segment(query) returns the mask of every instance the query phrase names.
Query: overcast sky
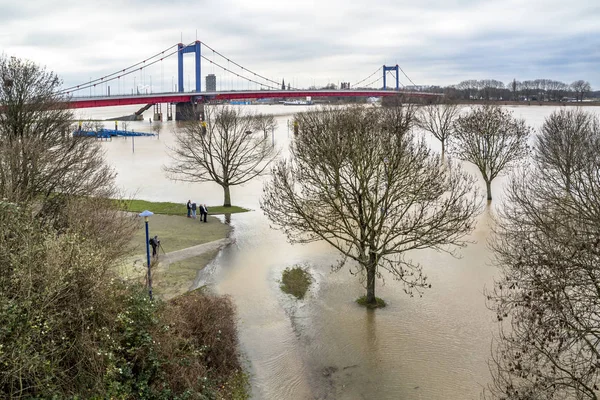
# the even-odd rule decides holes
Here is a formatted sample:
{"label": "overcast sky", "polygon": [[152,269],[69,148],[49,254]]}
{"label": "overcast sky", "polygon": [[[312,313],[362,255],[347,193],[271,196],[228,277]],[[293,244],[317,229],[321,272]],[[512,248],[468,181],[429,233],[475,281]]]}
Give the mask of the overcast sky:
{"label": "overcast sky", "polygon": [[[54,71],[69,85],[81,83],[128,66],[180,42],[189,43],[197,38],[245,67],[279,82],[283,78],[297,88],[343,81],[354,83],[368,76],[383,65],[399,65],[416,84],[443,85],[455,84],[466,79],[496,79],[504,82],[542,78],[559,80],[569,83],[578,79],[588,80],[594,89],[600,89],[600,0],[497,0],[485,1],[463,0],[306,0],[296,1],[230,0],[208,1],[199,0],[87,1],[0,0],[0,53],[30,59]],[[177,61],[174,56],[142,72],[121,80],[122,90],[133,87],[133,76],[148,86],[151,75],[153,91],[168,90],[176,73]],[[203,60],[202,74],[215,73],[218,77],[218,88],[228,90],[234,79]],[[193,80],[193,55],[185,55],[185,89],[190,75]],[[212,52],[204,48],[203,54],[212,60]],[[401,74],[401,82],[409,84],[408,80]]]}

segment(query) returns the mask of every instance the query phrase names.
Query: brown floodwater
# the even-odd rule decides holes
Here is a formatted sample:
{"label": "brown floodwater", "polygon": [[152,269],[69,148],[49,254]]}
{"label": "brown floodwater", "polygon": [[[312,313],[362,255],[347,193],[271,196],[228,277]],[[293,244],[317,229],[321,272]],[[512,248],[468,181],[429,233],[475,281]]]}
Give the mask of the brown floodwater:
{"label": "brown floodwater", "polygon": [[[337,258],[336,252],[325,243],[290,246],[281,232],[270,229],[268,221],[258,206],[263,181],[269,177],[262,177],[244,186],[232,189],[232,202],[254,211],[232,215],[234,244],[224,249],[214,261],[197,276],[196,285],[210,284],[217,293],[230,295],[238,308],[240,341],[251,376],[253,399],[477,399],[490,378],[487,365],[492,337],[497,328],[492,314],[485,306],[484,289],[491,286],[497,274],[486,244],[490,234],[491,215],[497,207],[502,207],[503,177],[493,182],[494,201],[478,218],[477,227],[470,237],[472,243],[459,251],[460,258],[430,250],[410,252],[409,256],[422,264],[432,286],[421,296],[409,297],[403,292],[401,283],[384,274],[385,282],[378,281],[377,295],[387,301],[387,308],[371,311],[359,307],[353,301],[365,292],[358,279],[345,268],[336,273],[330,271]],[[117,181],[126,193],[148,200],[179,202],[183,204],[189,200],[210,204],[221,204],[223,196],[221,188],[212,183],[194,184],[169,181],[160,169],[168,162],[167,149],[173,142],[174,122],[165,123],[160,138],[136,138],[134,153],[131,139],[116,139],[102,144],[108,160],[118,173]],[[280,291],[278,281],[284,268],[300,263],[307,265],[316,280],[305,299],[298,302]],[[276,114],[279,125],[274,135],[275,145],[281,148],[284,157],[291,136],[286,125],[292,114],[306,107],[262,106],[246,107]],[[536,129],[556,107],[508,107]],[[125,114],[123,107],[79,111],[81,117],[111,117]],[[129,124],[137,131],[153,132],[147,121]],[[437,152],[440,145],[428,135],[419,132]],[[465,165],[466,169],[475,174],[473,166]]]}

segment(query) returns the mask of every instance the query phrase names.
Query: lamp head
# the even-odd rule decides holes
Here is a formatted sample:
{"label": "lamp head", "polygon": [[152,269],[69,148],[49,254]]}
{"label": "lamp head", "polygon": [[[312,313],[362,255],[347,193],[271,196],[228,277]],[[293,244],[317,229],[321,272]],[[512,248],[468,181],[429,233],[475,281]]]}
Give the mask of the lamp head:
{"label": "lamp head", "polygon": [[141,213],[137,215],[144,217],[146,223],[147,221],[148,223],[148,217],[154,214],[153,212],[146,210],[145,210]]}

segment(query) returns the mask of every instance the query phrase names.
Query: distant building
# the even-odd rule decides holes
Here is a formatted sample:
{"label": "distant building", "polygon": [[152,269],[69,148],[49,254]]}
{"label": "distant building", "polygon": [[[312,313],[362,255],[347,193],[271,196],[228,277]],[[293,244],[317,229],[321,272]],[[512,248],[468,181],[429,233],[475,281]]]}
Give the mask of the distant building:
{"label": "distant building", "polygon": [[215,92],[217,91],[216,86],[216,77],[214,74],[210,74],[206,76],[206,85],[205,85],[207,93],[208,92]]}
{"label": "distant building", "polygon": [[340,89],[350,89],[350,82],[341,82],[340,85]]}

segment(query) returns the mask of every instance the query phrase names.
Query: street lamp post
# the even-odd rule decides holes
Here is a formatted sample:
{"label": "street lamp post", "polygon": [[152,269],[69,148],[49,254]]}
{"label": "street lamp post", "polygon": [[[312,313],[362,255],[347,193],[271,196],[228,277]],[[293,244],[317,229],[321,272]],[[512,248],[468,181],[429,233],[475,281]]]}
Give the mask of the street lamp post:
{"label": "street lamp post", "polygon": [[138,215],[144,217],[145,223],[146,240],[147,260],[147,272],[148,288],[150,300],[153,300],[152,287],[151,264],[149,244],[149,236],[148,217],[154,214],[153,212],[146,210]]}

